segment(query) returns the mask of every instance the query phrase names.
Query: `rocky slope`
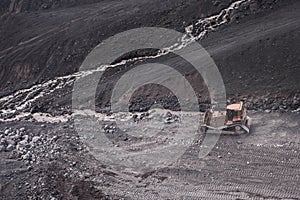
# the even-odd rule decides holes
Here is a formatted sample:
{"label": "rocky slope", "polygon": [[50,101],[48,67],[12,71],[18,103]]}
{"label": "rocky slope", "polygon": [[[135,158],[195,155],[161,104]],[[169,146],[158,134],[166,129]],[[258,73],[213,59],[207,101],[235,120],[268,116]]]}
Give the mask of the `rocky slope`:
{"label": "rocky slope", "polygon": [[[3,14],[0,19],[0,172],[0,199],[139,199],[147,197],[154,199],[181,199],[185,198],[204,199],[300,199],[299,185],[300,181],[299,160],[300,145],[299,132],[299,75],[299,13],[300,3],[296,0],[243,0],[231,5],[231,1],[188,0],[154,1],[142,0],[114,1],[33,1],[0,1]],[[157,26],[171,28],[184,32],[199,40],[216,62],[223,77],[228,97],[228,103],[244,99],[248,108],[254,109],[248,114],[254,119],[250,135],[222,136],[207,157],[199,159],[198,155],[204,135],[201,131],[196,131],[193,143],[177,161],[160,169],[145,173],[139,173],[131,169],[119,170],[122,163],[107,165],[101,160],[95,159],[84,139],[75,129],[74,120],[75,113],[71,112],[71,92],[75,78],[81,75],[76,72],[87,54],[102,40],[121,31],[142,26]],[[141,88],[136,92],[129,107],[142,113],[126,113],[125,118],[130,124],[130,128],[119,128],[113,121],[125,116],[121,113],[107,113],[94,115],[102,122],[100,132],[106,135],[113,143],[114,147],[132,149],[142,154],[152,148],[162,149],[174,137],[174,131],[181,123],[180,113],[170,111],[156,114],[153,110],[146,112],[155,101],[160,102],[162,106],[171,110],[180,110],[176,97],[170,91],[155,85],[149,85]],[[123,56],[127,59],[143,56],[140,61],[127,63],[118,67],[108,69],[102,82],[98,85],[97,102],[97,111],[107,111],[112,87],[120,76],[138,64],[154,61],[169,64],[182,72],[188,80],[197,85],[196,89],[204,109],[209,102],[207,90],[201,78],[182,61],[171,53],[155,59],[148,59],[149,55],[153,55],[153,51],[138,51]],[[166,126],[160,137],[142,138],[132,137],[131,133],[140,134],[145,131],[161,129],[161,124]],[[192,128],[197,124],[192,114],[186,113],[191,120],[185,126]],[[153,119],[155,113],[159,118],[159,127]],[[88,134],[91,128],[88,124],[84,129]]]}
{"label": "rocky slope", "polygon": [[[142,26],[161,26],[181,30],[192,25],[192,34],[196,36],[203,31],[203,26],[212,29],[219,23],[213,20],[199,23],[196,19],[215,13],[216,16],[225,14],[218,11],[227,6],[228,2],[207,1],[193,2],[163,2],[160,10],[154,9],[161,3],[149,5],[146,1],[135,4],[133,0],[125,3],[114,0],[111,8],[109,2],[101,2],[91,6],[78,7],[39,12],[2,16],[1,33],[1,45],[0,68],[2,96],[9,94],[16,90],[59,77],[76,72],[84,58],[92,48],[105,38],[126,29]],[[294,41],[298,41],[297,10],[297,1],[290,0],[286,1],[245,1],[245,3],[224,19],[230,23],[230,34],[226,33],[226,22],[219,32],[211,32],[200,41],[213,57],[220,70],[226,85],[227,95],[231,98],[255,98],[259,101],[269,98],[292,102],[297,99],[298,91],[297,79],[299,72],[297,65],[297,57],[299,49]],[[43,99],[35,104],[36,111],[45,111],[50,112],[70,105],[71,98],[70,93],[71,88],[66,88],[64,95]],[[71,85],[64,81],[69,79],[67,75],[66,78],[50,81],[50,85],[46,86],[47,90],[54,91],[56,86]],[[100,107],[106,107],[109,100],[109,92],[107,93],[99,93],[98,103]],[[109,82],[101,87],[110,87],[117,79],[113,68],[108,74]],[[209,102],[203,84],[197,87],[201,94],[200,102]],[[32,86],[30,98],[41,93],[40,86]],[[275,19],[278,27],[274,28],[272,23],[267,23],[268,18]],[[244,36],[246,27],[249,34],[258,35],[252,39]],[[105,19],[112,12],[119,13],[110,19]],[[238,38],[234,36],[233,32],[239,32],[243,35]],[[248,25],[241,23],[246,16]],[[185,74],[193,79],[193,72]],[[167,102],[163,104],[177,105],[173,102]],[[297,108],[298,102],[294,103],[292,107]],[[168,98],[157,94],[160,99]],[[107,27],[103,31],[97,27]],[[258,94],[254,97],[250,97],[254,92]],[[162,57],[161,61],[171,59]],[[260,22],[256,24],[256,18],[259,18]],[[179,66],[176,61],[166,61],[172,62]],[[141,93],[150,90],[146,88]],[[288,4],[295,4],[294,8]],[[144,17],[146,11],[148,18]],[[23,32],[17,32],[20,28]],[[127,6],[126,10],[121,7]],[[280,72],[286,70],[285,74]],[[258,51],[262,52],[257,56]],[[289,12],[289,16],[284,16]]]}

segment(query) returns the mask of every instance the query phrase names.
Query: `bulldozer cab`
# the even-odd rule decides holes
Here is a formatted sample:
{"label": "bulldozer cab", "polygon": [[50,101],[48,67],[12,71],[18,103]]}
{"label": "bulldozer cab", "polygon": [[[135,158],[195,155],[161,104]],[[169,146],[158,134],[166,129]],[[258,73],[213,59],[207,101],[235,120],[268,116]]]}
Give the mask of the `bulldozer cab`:
{"label": "bulldozer cab", "polygon": [[246,115],[245,113],[246,111],[244,107],[243,102],[239,102],[241,103],[232,104],[227,106],[226,114],[226,118],[225,125],[232,124],[235,122],[238,122],[243,120]]}

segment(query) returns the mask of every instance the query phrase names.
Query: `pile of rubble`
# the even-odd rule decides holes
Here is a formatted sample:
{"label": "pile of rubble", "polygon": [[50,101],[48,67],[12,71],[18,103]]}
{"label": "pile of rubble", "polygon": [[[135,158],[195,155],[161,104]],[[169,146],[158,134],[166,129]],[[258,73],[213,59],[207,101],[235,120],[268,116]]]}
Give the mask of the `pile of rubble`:
{"label": "pile of rubble", "polygon": [[175,115],[170,112],[167,112],[165,116],[165,120],[164,123],[166,124],[170,124],[175,122],[179,122],[180,120],[179,116]]}
{"label": "pile of rubble", "polygon": [[0,132],[1,141],[1,145],[0,147],[1,151],[5,150],[7,151],[11,151],[15,149],[22,151],[27,148],[29,148],[40,140],[40,137],[38,136],[34,136],[30,133],[27,133],[25,128],[17,129],[8,128],[3,131]]}
{"label": "pile of rubble", "polygon": [[15,157],[21,160],[25,161],[25,163],[30,164],[31,164],[36,161],[36,157],[33,152],[34,148],[44,143],[44,138],[41,136],[39,136],[27,131],[26,130],[25,128],[15,129],[9,128],[3,129],[5,130],[0,131],[0,152],[10,152],[12,157]]}
{"label": "pile of rubble", "polygon": [[300,95],[297,94],[292,97],[288,98],[284,97],[272,97],[256,98],[252,97],[240,98],[230,98],[227,103],[229,104],[237,102],[241,99],[245,102],[245,105],[248,110],[263,111],[268,113],[273,112],[291,112],[299,110],[300,106]]}

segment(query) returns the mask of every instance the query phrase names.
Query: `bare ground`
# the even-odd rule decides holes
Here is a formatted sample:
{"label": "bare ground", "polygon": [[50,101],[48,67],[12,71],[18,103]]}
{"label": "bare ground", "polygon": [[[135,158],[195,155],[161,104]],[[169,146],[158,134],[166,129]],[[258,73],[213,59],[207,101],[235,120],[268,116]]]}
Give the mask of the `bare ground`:
{"label": "bare ground", "polygon": [[[197,157],[201,141],[202,132],[198,132],[199,139],[176,162],[156,170],[145,173],[139,173],[129,169],[120,170],[118,165],[108,165],[94,158],[75,130],[70,108],[72,83],[48,95],[43,96],[23,111],[30,116],[10,121],[2,114],[0,124],[1,148],[7,148],[12,142],[16,149],[2,149],[0,153],[0,199],[7,199],[197,199],[299,199],[300,165],[299,112],[295,112],[299,107],[299,46],[299,1],[280,1],[270,6],[265,0],[260,12],[237,16],[231,23],[209,34],[201,42],[215,61],[223,77],[230,102],[244,97],[252,110],[249,114],[254,120],[250,135],[228,136],[221,136],[217,144],[208,156],[203,159]],[[205,1],[167,2],[104,1],[96,4],[79,5],[75,7],[23,12],[19,13],[5,14],[1,17],[1,40],[0,55],[1,95],[5,96],[13,92],[56,77],[70,74],[77,70],[84,58],[92,48],[105,38],[123,30],[143,26],[160,26],[183,30],[183,22],[189,24],[201,17],[209,16],[228,6],[229,1],[215,6]],[[176,100],[165,95],[168,91],[151,86],[143,88],[135,94],[140,100],[133,99],[133,109],[150,108],[154,97],[161,101],[165,108],[177,110]],[[110,92],[110,88],[122,73],[134,66],[122,66],[121,74],[111,68],[107,73],[105,84],[99,86],[99,91],[98,108],[106,108]],[[107,136],[120,145],[138,141],[114,129],[112,124],[107,128],[103,128]],[[189,70],[185,70],[183,74],[198,85],[201,103],[208,103],[207,92],[200,77]],[[70,120],[57,123],[32,121],[34,112],[51,115],[66,115]],[[1,102],[1,110],[7,110],[40,93],[35,89],[33,93],[22,93],[11,101]],[[180,68],[182,61],[171,54],[157,60],[171,65],[175,68]],[[55,86],[43,86],[39,89],[45,90]],[[174,127],[178,121],[169,125]],[[150,148],[148,144],[141,148]],[[152,120],[144,122],[151,124]],[[25,144],[20,142],[26,140]]]}

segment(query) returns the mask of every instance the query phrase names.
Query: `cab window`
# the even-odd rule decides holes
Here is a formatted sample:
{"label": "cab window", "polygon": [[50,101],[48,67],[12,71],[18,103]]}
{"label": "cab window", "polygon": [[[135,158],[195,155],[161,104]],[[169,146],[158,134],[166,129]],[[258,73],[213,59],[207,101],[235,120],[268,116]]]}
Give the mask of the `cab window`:
{"label": "cab window", "polygon": [[228,119],[229,121],[233,121],[234,115],[235,114],[233,110],[227,110]]}

